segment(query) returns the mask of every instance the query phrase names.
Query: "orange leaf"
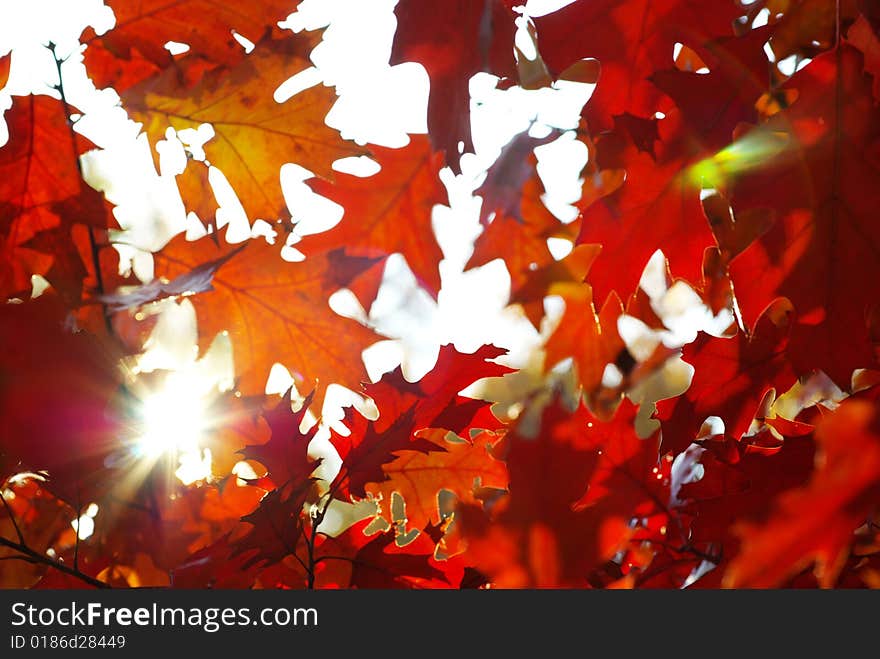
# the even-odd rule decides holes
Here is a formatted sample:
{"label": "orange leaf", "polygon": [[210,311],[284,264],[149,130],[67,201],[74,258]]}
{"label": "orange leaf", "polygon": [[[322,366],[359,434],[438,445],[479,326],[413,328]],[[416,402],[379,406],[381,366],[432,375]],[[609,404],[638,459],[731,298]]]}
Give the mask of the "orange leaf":
{"label": "orange leaf", "polygon": [[431,226],[431,214],[433,206],[446,202],[445,188],[439,178],[442,158],[431,151],[427,137],[412,135],[410,145],[400,149],[370,147],[382,169],[375,175],[364,178],[346,174],[337,175],[335,183],[319,180],[308,183],[313,190],[343,206],[344,214],[340,223],[326,232],[305,237],[297,246],[306,255],[344,245],[350,254],[370,257],[383,257],[396,253],[402,254],[418,280],[435,298],[440,288],[438,265],[442,255]]}
{"label": "orange leaf", "polygon": [[123,93],[123,103],[133,119],[141,122],[152,143],[164,139],[167,126],[180,130],[208,123],[213,125],[216,137],[204,147],[208,160],[225,174],[250,217],[272,221],[287,214],[280,186],[280,166],[293,161],[321,176],[332,177],[332,164],[336,159],[364,154],[365,150],[342,139],[339,133],[325,125],[324,117],[337,96],[332,89],[321,85],[313,86],[281,104],[275,101],[271,93],[287,78],[311,66],[308,56],[316,41],[310,35],[264,37],[258,42],[253,52],[231,68],[219,67],[207,73],[194,85],[186,84],[186,72],[196,66],[189,58],[179,66],[169,68]]}
{"label": "orange leaf", "polygon": [[[276,362],[284,363],[296,373],[305,391],[321,380],[315,403],[320,406],[326,385],[335,382],[356,390],[367,377],[360,353],[379,337],[369,329],[332,311],[327,302],[329,295],[340,287],[339,278],[350,272],[359,272],[371,266],[374,261],[348,257],[339,250],[294,263],[281,259],[279,247],[270,245],[262,239],[253,239],[239,256],[229,260],[213,278],[213,290],[192,298],[197,310],[200,335],[209,341],[219,332],[228,330],[233,342],[233,353],[241,389],[253,393],[262,392],[271,366]],[[233,249],[221,239],[219,246],[209,237],[189,243],[181,234],[155,256],[157,275],[170,279],[201,264],[221,258]]]}

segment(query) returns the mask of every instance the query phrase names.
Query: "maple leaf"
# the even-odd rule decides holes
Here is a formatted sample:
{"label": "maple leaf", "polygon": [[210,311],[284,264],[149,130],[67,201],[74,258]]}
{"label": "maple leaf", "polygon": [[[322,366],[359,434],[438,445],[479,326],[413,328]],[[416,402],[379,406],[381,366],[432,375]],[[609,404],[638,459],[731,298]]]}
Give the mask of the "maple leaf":
{"label": "maple leaf", "polygon": [[324,587],[341,587],[375,589],[397,589],[450,588],[450,584],[457,583],[464,573],[463,567],[455,560],[438,561],[433,558],[433,542],[422,533],[404,546],[398,546],[395,529],[377,532],[371,529],[373,519],[365,519],[352,525],[337,537],[327,537],[317,550],[317,583]]}
{"label": "maple leaf", "polygon": [[203,161],[193,160],[188,160],[187,165],[182,173],[176,176],[177,182],[181,197],[187,203],[187,211],[196,213],[203,226],[207,228],[215,225],[215,216],[219,206],[213,191],[209,177],[210,165]]}
{"label": "maple leaf", "polygon": [[271,430],[271,436],[266,443],[246,446],[240,452],[245,459],[255,460],[267,467],[269,479],[261,479],[254,484],[269,490],[291,484],[297,484],[309,479],[321,460],[310,460],[308,454],[308,446],[315,433],[317,426],[307,433],[302,433],[299,428],[312,401],[312,394],[305,398],[298,412],[291,412],[291,389],[286,394],[274,408],[263,414]]}
{"label": "maple leaf", "polygon": [[[589,268],[599,251],[598,247],[593,245],[577,246],[569,255],[557,261],[548,253],[532,254],[541,258],[549,256],[543,264],[536,261],[530,261],[525,269],[521,268],[518,274],[511,273],[512,282],[511,287],[510,304],[519,304],[534,327],[540,331],[544,313],[543,298],[555,293],[551,292],[558,288],[564,288],[566,284],[581,284],[585,279]],[[515,235],[511,236],[514,245],[521,245],[525,248],[521,251],[510,250],[506,262],[509,269],[515,270],[518,262],[523,265],[522,260],[530,258],[528,244],[539,245],[534,236],[527,236],[521,243]],[[568,225],[573,231],[576,227]],[[546,250],[546,239],[543,243]],[[502,233],[499,228],[498,236]]]}
{"label": "maple leaf", "polygon": [[257,43],[253,52],[231,68],[218,67],[202,75],[195,84],[188,84],[185,74],[197,65],[187,60],[178,67],[171,67],[122,93],[122,100],[131,117],[142,124],[153,144],[164,138],[167,126],[180,130],[208,123],[214,127],[215,138],[204,147],[208,161],[223,172],[238,195],[249,217],[272,221],[285,215],[286,206],[281,192],[279,173],[282,164],[295,162],[321,176],[332,177],[332,163],[339,158],[362,155],[365,150],[342,139],[339,133],[325,125],[324,118],[335,98],[335,91],[320,84],[310,88],[283,103],[274,101],[272,91],[292,75],[310,66],[308,55],[314,45],[314,38],[307,35],[285,36],[268,35]]}
{"label": "maple leaf", "polygon": [[481,378],[500,377],[514,370],[509,367],[489,361],[505,354],[507,350],[489,345],[483,346],[473,353],[461,353],[453,345],[441,346],[435,366],[417,382],[406,381],[400,366],[385,375],[376,383],[364,385],[364,393],[372,398],[378,409],[380,416],[374,423],[377,430],[381,432],[391,426],[397,418],[409,410],[413,411],[412,430],[417,431],[428,428],[441,428],[460,434],[466,430],[480,410],[488,406],[487,402],[462,396],[458,393]]}
{"label": "maple leaf", "polygon": [[867,14],[858,17],[858,18],[848,31],[848,42],[863,52],[865,60],[865,71],[874,77],[873,93],[876,100],[880,101],[880,28],[876,27],[877,22],[876,17],[873,24]]}
{"label": "maple leaf", "polygon": [[[72,263],[76,257],[68,237],[72,222],[106,227],[107,220],[102,196],[82,181],[77,166],[79,156],[94,145],[70,129],[62,103],[47,96],[30,96],[17,99],[5,116],[11,139],[0,151],[0,246],[4,254],[4,265],[0,271],[0,298],[31,291],[30,277],[34,274],[47,274],[54,260]],[[82,289],[82,269],[58,267],[53,274],[54,283],[62,284],[78,300],[77,291]],[[54,229],[63,237],[54,245],[44,237],[35,241],[40,232]]]}
{"label": "maple leaf", "polygon": [[599,540],[599,550],[602,556],[611,556],[633,532],[631,520],[635,518],[645,519],[657,513],[665,517],[668,513],[667,503],[670,499],[670,480],[659,464],[659,438],[656,432],[644,440],[636,434],[634,425],[637,407],[625,398],[612,419],[606,423],[588,422],[581,443],[593,447],[597,455],[596,464],[583,496],[574,504],[575,510],[589,510],[602,516],[602,535]]}
{"label": "maple leaf", "polygon": [[759,140],[772,138],[769,133],[786,135],[790,145],[781,153],[733,180],[730,195],[735,213],[763,207],[775,212],[776,223],[731,261],[730,273],[744,320],[750,324],[774,297],[787,297],[793,304],[799,321],[791,330],[790,357],[798,375],[820,368],[840,386],[848,388],[853,370],[875,363],[865,318],[870,305],[876,304],[880,261],[876,258],[880,239],[872,211],[880,201],[880,193],[873,183],[879,174],[877,158],[872,155],[880,135],[880,124],[871,90],[871,78],[864,74],[861,52],[845,43],[813,60],[809,66],[796,73],[784,86],[799,91],[794,105],[776,114],[753,138]]}
{"label": "maple leaf", "polygon": [[[465,558],[499,587],[553,587],[583,585],[590,570],[609,558],[631,534],[630,517],[657,512],[656,490],[669,486],[658,482],[652,467],[657,464],[657,440],[638,440],[633,427],[635,406],[624,402],[613,420],[606,423],[594,418],[582,405],[573,413],[568,412],[557,400],[543,412],[540,434],[534,438],[521,435],[516,427],[495,448],[496,454],[503,455],[510,475],[509,494],[493,505],[496,510],[489,519],[474,506],[462,505],[455,513],[468,547]],[[628,483],[622,490],[612,484],[621,481]]]}
{"label": "maple leaf", "polygon": [[778,497],[771,513],[764,523],[743,525],[739,530],[743,545],[738,557],[729,567],[725,577],[726,585],[737,587],[774,587],[814,562],[819,583],[825,588],[833,585],[847,556],[855,529],[863,524],[876,508],[880,487],[880,439],[876,429],[876,407],[868,401],[847,401],[820,422],[816,429],[817,453],[815,470],[807,485],[789,491]]}
{"label": "maple leaf", "polygon": [[32,268],[32,272],[41,274],[54,288],[70,307],[76,308],[82,300],[84,284],[89,275],[89,269],[83,259],[79,248],[88,236],[76,236],[77,225],[70,226],[66,221],[50,229],[42,230],[29,240],[21,245],[22,250],[33,250],[38,253],[38,262],[42,260],[42,255],[51,255],[51,266]]}
{"label": "maple leaf", "polygon": [[659,142],[655,155],[638,149],[635,143],[619,134],[610,134],[597,139],[596,162],[601,169],[626,169],[626,181],[612,193],[594,200],[582,209],[578,244],[602,244],[602,250],[588,276],[596,300],[604,300],[611,291],[626,292],[635,290],[648,259],[658,249],[662,250],[673,273],[690,281],[699,281],[703,250],[714,243],[709,224],[701,206],[699,190],[684,170],[688,151],[680,144],[688,139],[680,116],[672,112],[657,124]]}
{"label": "maple leaf", "polygon": [[507,0],[486,0],[479,2],[464,0],[424,3],[417,0],[401,0],[394,8],[398,23],[389,61],[392,66],[407,61],[416,61],[424,66],[430,79],[428,107],[428,131],[434,150],[445,152],[446,162],[455,174],[461,174],[459,144],[463,143],[463,153],[474,153],[470,121],[470,103],[469,82],[472,76],[483,71],[503,77],[516,76],[514,53],[515,16]]}
{"label": "maple leaf", "polygon": [[792,311],[791,306],[786,300],[776,300],[760,317],[752,333],[739,332],[733,337],[717,337],[701,332],[695,341],[684,346],[682,359],[694,367],[694,375],[688,390],[679,397],[658,402],[658,413],[663,429],[663,449],[678,454],[691,444],[707,417],[718,416],[724,421],[726,434],[739,439],[748,429],[767,390],[786,391],[797,379],[792,370],[787,349]]}
{"label": "maple leaf", "polygon": [[171,588],[180,589],[230,589],[251,587],[256,577],[256,570],[252,565],[249,569],[245,567],[253,556],[253,551],[248,551],[232,556],[234,548],[230,540],[230,533],[215,542],[195,552],[179,565],[170,571]]}
{"label": "maple leaf", "polygon": [[[360,353],[378,337],[370,329],[335,314],[326,302],[340,273],[369,267],[370,260],[352,260],[339,250],[294,263],[282,259],[279,245],[273,246],[262,239],[253,239],[213,277],[213,290],[192,298],[198,314],[200,336],[211,340],[218,332],[228,331],[232,339],[237,372],[240,376],[240,388],[247,392],[262,392],[271,365],[277,361],[295,369],[308,391],[319,378],[322,386],[316,394],[316,404],[321,404],[325,385],[335,382],[356,390],[367,378]],[[188,272],[205,263],[215,261],[237,248],[225,244],[224,233],[216,244],[209,236],[189,243],[181,234],[154,256],[157,276],[169,278]]]}
{"label": "maple leaf", "polygon": [[601,67],[598,84],[583,113],[594,135],[613,128],[617,117],[626,114],[648,119],[658,111],[666,111],[659,89],[650,82],[651,75],[670,61],[676,43],[702,44],[718,37],[731,36],[733,23],[739,12],[735,2],[722,3],[707,13],[704,3],[694,0],[579,0],[557,11],[536,19],[539,50],[551,73],[558,75],[575,61],[586,58],[598,59]]}
{"label": "maple leaf", "polygon": [[98,88],[113,86],[121,92],[154,73],[172,66],[175,59],[164,45],[170,41],[188,45],[187,57],[198,57],[228,67],[236,65],[246,53],[234,37],[234,32],[256,42],[277,21],[283,20],[296,9],[298,3],[293,0],[262,0],[238,7],[215,4],[209,0],[149,0],[133,3],[122,0],[107,0],[116,18],[116,27],[100,37],[88,27],[80,39],[87,47],[84,57],[88,73]]}
{"label": "maple leaf", "polygon": [[425,136],[411,136],[409,145],[401,149],[371,147],[374,159],[382,166],[379,173],[365,178],[347,174],[337,175],[333,183],[317,180],[308,182],[312,190],[343,206],[344,214],[339,224],[325,232],[304,237],[296,247],[307,255],[344,245],[351,255],[383,258],[394,253],[402,254],[419,282],[435,299],[440,288],[439,264],[442,254],[431,227],[431,215],[433,207],[446,201],[446,190],[439,178],[441,158],[432,152]]}

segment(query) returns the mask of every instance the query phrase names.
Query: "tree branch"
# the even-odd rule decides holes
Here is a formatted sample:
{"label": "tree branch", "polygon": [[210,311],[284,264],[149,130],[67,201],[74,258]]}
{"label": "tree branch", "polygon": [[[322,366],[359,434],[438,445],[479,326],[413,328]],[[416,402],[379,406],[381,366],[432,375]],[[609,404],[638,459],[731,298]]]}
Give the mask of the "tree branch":
{"label": "tree branch", "polygon": [[45,565],[82,581],[96,588],[103,589],[108,589],[112,587],[108,584],[95,578],[94,578],[34,550],[25,544],[14,542],[3,537],[0,537],[0,545],[19,552],[22,556],[13,558],[19,558],[26,561]]}
{"label": "tree branch", "polygon": [[[75,163],[81,179],[83,179],[82,165],[76,150],[77,137],[73,127],[71,107],[67,99],[63,82],[62,65],[68,58],[60,58],[57,53],[57,46],[51,40],[46,46],[52,55],[58,76],[58,83],[53,87],[60,95],[74,152]],[[106,292],[100,265],[99,251],[100,252],[94,227],[90,225],[87,227],[89,239],[92,263],[95,273],[97,293],[101,296]],[[112,320],[107,305],[102,303],[103,314],[105,325],[109,333],[113,336]]]}

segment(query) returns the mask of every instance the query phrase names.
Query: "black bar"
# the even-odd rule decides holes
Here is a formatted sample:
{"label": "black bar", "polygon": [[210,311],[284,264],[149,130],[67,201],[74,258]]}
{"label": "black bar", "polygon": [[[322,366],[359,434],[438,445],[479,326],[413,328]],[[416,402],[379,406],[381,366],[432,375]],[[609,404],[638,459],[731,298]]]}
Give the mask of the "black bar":
{"label": "black bar", "polygon": [[[844,652],[876,645],[877,595],[869,591],[670,591],[641,592],[609,591],[222,591],[5,591],[0,591],[0,618],[3,622],[0,652],[2,657],[102,649],[120,656],[149,652],[211,652],[213,657],[284,648],[286,657],[309,651],[337,653],[344,650],[395,655],[402,651],[468,657],[504,650],[517,657],[523,648],[540,646],[544,651],[566,651],[565,656],[666,656],[744,652],[749,656],[767,656],[773,650],[788,656],[801,648],[813,656],[824,649],[842,657]],[[164,625],[159,623],[160,609],[183,609],[188,623],[180,624],[181,612],[165,613]],[[58,625],[77,612],[79,625]],[[41,616],[46,625],[30,624],[29,616]],[[97,613],[88,625],[89,605]],[[109,638],[116,637],[115,647],[109,647]]]}

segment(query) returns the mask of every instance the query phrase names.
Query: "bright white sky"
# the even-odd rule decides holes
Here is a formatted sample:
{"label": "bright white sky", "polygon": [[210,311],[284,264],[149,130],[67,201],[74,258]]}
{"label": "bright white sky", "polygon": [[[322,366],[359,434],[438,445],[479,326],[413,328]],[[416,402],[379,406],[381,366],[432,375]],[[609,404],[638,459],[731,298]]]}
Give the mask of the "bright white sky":
{"label": "bright white sky", "polygon": [[[435,206],[432,221],[445,258],[440,265],[443,286],[437,303],[417,286],[402,256],[389,258],[385,281],[368,321],[391,339],[372,346],[364,355],[370,375],[375,379],[401,362],[408,378],[416,379],[432,367],[440,345],[451,342],[466,352],[488,342],[510,349],[509,364],[524,367],[543,340],[517,308],[506,308],[510,281],[502,260],[462,273],[480,228],[477,220],[481,200],[472,194],[508,139],[531,126],[532,134],[543,135],[552,127],[567,129],[576,127],[581,107],[591,93],[590,85],[562,82],[555,89],[498,91],[495,77],[479,73],[471,82],[473,131],[476,154],[463,156],[460,177],[446,169],[440,174],[449,191],[449,206]],[[49,92],[45,85],[57,82],[54,64],[43,44],[54,40],[60,54],[72,54],[62,68],[68,97],[85,115],[76,127],[102,148],[83,159],[87,179],[111,199],[125,241],[144,248],[128,254],[137,274],[147,280],[153,275],[149,252],[159,249],[171,236],[183,230],[198,232],[199,222],[186,216],[173,178],[186,163],[178,143],[160,142],[161,173],[155,171],[146,141],[118,104],[118,97],[112,89],[96,91],[86,77],[77,38],[87,23],[100,32],[113,26],[113,13],[98,0],[46,0],[18,3],[6,9],[0,29],[0,52],[15,49],[9,83],[0,94],[0,110],[11,106],[10,93]],[[394,0],[304,0],[287,25],[296,31],[329,25],[312,57],[315,67],[280,85],[274,96],[281,101],[299,89],[322,80],[335,86],[340,97],[327,117],[328,123],[355,141],[395,147],[406,145],[408,133],[425,133],[429,81],[423,68],[415,63],[387,66],[395,27]],[[578,175],[586,159],[586,150],[570,133],[537,150],[549,208],[563,221],[572,221],[580,188]],[[165,309],[143,368],[174,368],[193,361],[194,314],[186,303]],[[282,173],[285,197],[305,220],[297,229],[303,233],[326,228],[341,217],[342,208],[314,194],[301,182],[311,174],[296,165],[286,165]],[[230,240],[244,240],[251,231],[249,220],[223,177],[215,170],[212,181],[221,203],[216,224],[229,224]],[[666,315],[679,327],[667,340],[680,343],[709,320],[689,290],[675,297]],[[364,318],[364,311],[345,290],[330,300],[337,312]],[[526,9],[536,16],[569,3],[565,0],[531,0]],[[364,175],[376,170],[375,162],[338,162],[338,169]],[[662,285],[652,292],[660,305],[665,292]],[[274,391],[290,383],[283,378],[270,384]],[[564,255],[566,246],[553,245]]]}
{"label": "bright white sky", "polygon": [[[497,92],[493,76],[479,75],[472,80],[474,137],[477,153],[463,158],[463,174],[456,178],[446,169],[442,177],[449,190],[450,207],[438,206],[432,218],[445,258],[440,267],[444,285],[438,304],[419,289],[401,256],[389,260],[386,280],[370,320],[381,332],[398,340],[377,345],[366,356],[373,378],[402,361],[407,375],[415,379],[431,367],[440,344],[452,342],[465,351],[490,342],[514,349],[514,361],[524,358],[539,338],[519,313],[504,309],[510,281],[501,261],[466,273],[461,272],[479,228],[477,221],[480,200],[471,195],[504,144],[536,118],[533,134],[545,133],[549,126],[568,128],[576,126],[580,108],[589,94],[590,86],[567,83],[558,90]],[[86,115],[76,127],[104,149],[85,160],[87,178],[117,204],[116,217],[125,230],[125,241],[156,251],[173,234],[197,224],[187,220],[172,177],[184,164],[181,151],[170,143],[160,144],[162,175],[155,173],[145,141],[117,104],[118,96],[111,90],[96,91],[85,76],[76,40],[86,23],[100,31],[113,25],[112,12],[97,0],[20,2],[7,10],[0,31],[0,52],[15,48],[9,84],[0,95],[0,109],[11,106],[10,94],[51,93],[45,86],[56,82],[55,66],[43,44],[53,39],[60,54],[73,54],[63,67],[67,97]],[[326,118],[329,124],[357,142],[397,147],[407,144],[407,133],[424,133],[429,78],[419,64],[387,65],[395,26],[394,0],[305,0],[287,24],[296,31],[329,25],[312,58],[319,70],[310,70],[281,85],[275,96],[280,101],[303,86],[322,80],[335,86],[340,97]],[[572,203],[579,195],[578,174],[586,159],[586,150],[568,135],[538,151],[552,209],[567,222],[574,218]],[[313,194],[301,181],[311,174],[292,164],[284,168],[284,188],[289,203],[308,219],[300,227],[303,232],[323,228],[340,217],[341,208]],[[224,202],[217,221],[231,223],[232,235],[242,240],[248,232],[247,219],[231,191],[219,190]],[[344,293],[333,297],[334,308],[357,316],[358,307]],[[345,163],[337,168],[354,173],[375,171],[374,163]],[[136,272],[147,279],[151,274],[150,261],[141,254],[135,260]],[[533,2],[536,14],[567,3]]]}
{"label": "bright white sky", "polygon": [[[416,380],[433,366],[439,346],[451,342],[464,352],[489,343],[510,349],[507,364],[541,370],[539,347],[553,325],[550,320],[540,336],[517,308],[507,308],[510,280],[501,259],[466,273],[462,271],[479,231],[478,217],[481,200],[472,195],[509,138],[530,127],[534,136],[546,135],[550,128],[573,129],[592,86],[562,82],[554,89],[497,91],[494,77],[482,73],[471,80],[473,136],[477,154],[462,157],[462,175],[456,177],[446,168],[440,175],[449,192],[449,206],[435,206],[432,221],[445,258],[439,265],[443,286],[437,303],[418,287],[402,256],[390,257],[383,286],[369,318],[347,290],[332,296],[330,305],[340,313],[366,319],[389,339],[369,348],[363,357],[373,380],[401,363],[408,379]],[[102,148],[84,158],[85,177],[113,202],[124,241],[142,247],[125,253],[135,271],[145,282],[152,277],[152,253],[180,231],[198,232],[201,223],[186,215],[174,179],[186,163],[180,143],[160,142],[161,172],[156,172],[146,140],[126,115],[112,89],[96,91],[86,77],[77,38],[88,23],[100,32],[113,26],[113,13],[98,0],[41,0],[7,4],[0,28],[0,54],[14,48],[9,84],[0,93],[0,111],[11,107],[11,94],[48,93],[57,80],[54,63],[43,44],[54,40],[61,55],[71,55],[62,68],[68,99],[84,113],[76,128]],[[287,25],[296,31],[329,25],[312,57],[316,67],[279,86],[274,95],[279,103],[299,89],[323,81],[336,87],[339,98],[327,117],[328,124],[356,142],[398,147],[406,145],[409,133],[425,133],[429,81],[423,68],[415,63],[387,66],[395,27],[394,0],[304,0]],[[159,319],[139,368],[176,370],[179,385],[191,391],[190,382],[213,382],[212,387],[229,388],[233,371],[229,337],[221,335],[203,358],[198,360],[196,313],[191,303],[156,305]],[[652,333],[633,319],[623,319],[620,329],[636,357],[647,356],[659,340],[678,345],[692,338],[699,327],[726,328],[731,318],[713,319],[688,287],[680,285],[665,289],[662,258],[653,258],[644,285],[671,331],[664,334]],[[538,149],[539,169],[547,190],[546,205],[563,221],[573,221],[580,188],[578,176],[587,158],[586,148],[569,133]],[[312,193],[303,182],[311,174],[292,163],[281,170],[285,198],[304,220],[297,230],[304,233],[328,227],[342,215],[340,207]],[[214,170],[211,181],[221,205],[215,223],[229,226],[227,237],[236,242],[249,237],[255,217],[248,219],[224,178]],[[187,483],[211,473],[210,458],[193,445],[183,452],[178,476]],[[284,392],[292,383],[284,364],[274,369],[266,392]],[[534,16],[567,4],[566,0],[530,0],[526,8]],[[332,409],[347,398],[344,390],[331,388],[324,411],[325,422],[337,416]],[[363,175],[376,171],[375,162],[338,162],[337,169]],[[680,362],[671,365],[679,391],[689,379],[688,368]],[[561,301],[547,300],[550,319],[561,312]],[[333,472],[332,450],[327,443],[323,469]],[[199,136],[185,136],[195,142],[211,135],[208,129]],[[0,144],[6,141],[6,126],[0,122]],[[552,245],[562,256],[566,246]]]}

